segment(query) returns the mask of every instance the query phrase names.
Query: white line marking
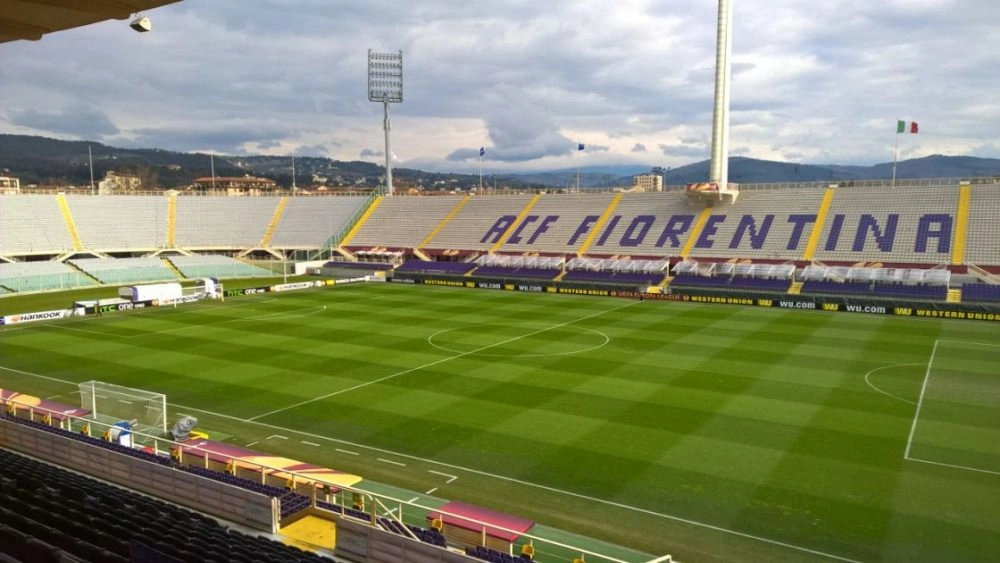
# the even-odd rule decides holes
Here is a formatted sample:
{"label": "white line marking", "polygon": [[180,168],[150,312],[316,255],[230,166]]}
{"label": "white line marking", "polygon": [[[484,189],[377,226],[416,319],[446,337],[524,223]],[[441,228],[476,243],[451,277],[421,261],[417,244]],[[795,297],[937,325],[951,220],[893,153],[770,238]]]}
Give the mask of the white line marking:
{"label": "white line marking", "polygon": [[414,497],[407,502],[411,504],[419,500],[420,497]]}
{"label": "white line marking", "polygon": [[303,440],[301,442],[306,445],[317,447],[321,446],[320,445],[320,444]]}
{"label": "white line marking", "polygon": [[357,452],[350,451],[345,449],[335,448],[336,451],[346,454],[351,455],[358,456],[361,455]]}
{"label": "white line marking", "polygon": [[904,453],[904,459],[908,459],[919,416],[921,409],[923,400],[931,371],[939,340],[935,340],[929,360],[928,359],[925,375],[916,407],[915,412],[906,446]]}
{"label": "white line marking", "polygon": [[430,495],[434,493],[438,488],[436,487],[433,488],[425,492],[426,495]]}
{"label": "white line marking", "polygon": [[967,466],[937,462],[919,458],[907,457],[906,460],[951,468],[995,475],[1000,476],[1000,471],[990,470]]}
{"label": "white line marking", "polygon": [[405,467],[406,465],[407,464],[403,463],[383,458],[377,458],[377,460],[382,462]]}
{"label": "white line marking", "polygon": [[450,484],[458,478],[458,476],[452,475],[434,470],[428,470],[428,472],[448,478],[446,484]]}
{"label": "white line marking", "polygon": [[252,421],[318,401],[362,388],[417,371],[467,356],[528,337],[619,310],[633,305],[638,302],[633,301],[620,306],[598,312],[576,319],[554,325],[488,345],[401,371],[379,378],[297,403],[252,417],[246,420]]}
{"label": "white line marking", "polygon": [[246,444],[245,448],[246,447],[251,447],[257,444],[259,442],[257,441],[253,441],[253,442]]}
{"label": "white line marking", "polygon": [[272,435],[264,439],[266,440],[270,440],[275,438],[280,439],[287,440],[288,438],[284,436],[280,435]]}
{"label": "white line marking", "polygon": [[61,395],[56,394],[58,395],[54,395],[47,397],[46,396],[46,400],[53,400],[61,396]]}
{"label": "white line marking", "polygon": [[[613,501],[505,476],[434,460],[340,439],[288,428],[225,414],[178,404],[170,404],[177,408],[191,410],[240,422],[252,424],[263,427],[318,439],[431,464],[441,467],[479,475],[584,500],[654,517],[678,522],[735,536],[848,563],[861,563],[860,561],[768,538],[734,530],[665,513],[658,512]],[[53,377],[0,366],[0,369],[75,386],[79,383]]]}
{"label": "white line marking", "polygon": [[916,405],[917,403],[908,399],[903,398],[887,392],[879,388],[872,383],[869,378],[872,374],[878,371],[895,367],[918,366],[924,365],[919,363],[909,363],[905,364],[898,364],[888,365],[872,369],[864,375],[865,382],[869,387],[878,392],[897,400],[911,404]]}
{"label": "white line marking", "polygon": [[[563,352],[538,353],[532,354],[527,353],[521,354],[476,354],[484,357],[513,358],[549,357],[574,355],[593,351],[601,348],[610,343],[611,339],[606,333],[598,330],[586,327],[580,327],[579,330],[588,331],[603,338],[603,342],[596,345],[571,351]],[[434,343],[434,339],[439,336],[447,333],[466,329],[474,327],[487,326],[487,322],[478,324],[468,325],[444,329],[436,332],[427,337],[426,341],[432,347],[444,351],[454,353],[461,353],[462,351],[451,348]]]}

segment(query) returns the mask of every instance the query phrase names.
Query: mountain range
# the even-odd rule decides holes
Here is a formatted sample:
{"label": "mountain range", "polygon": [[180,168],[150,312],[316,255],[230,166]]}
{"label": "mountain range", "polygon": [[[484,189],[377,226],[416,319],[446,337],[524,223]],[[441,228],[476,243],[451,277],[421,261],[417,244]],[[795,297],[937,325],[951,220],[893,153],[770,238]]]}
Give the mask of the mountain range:
{"label": "mountain range", "polygon": [[[212,175],[225,176],[253,175],[270,178],[286,188],[292,186],[292,163],[289,157],[261,156],[230,156],[175,152],[156,149],[124,149],[86,141],[69,141],[33,136],[0,134],[0,175],[19,176],[22,185],[58,186],[87,185],[90,180],[89,162],[93,159],[94,179],[102,179],[107,171],[141,176],[144,185],[168,188],[186,187],[196,178]],[[741,157],[730,157],[729,181],[739,183],[811,182],[889,179],[892,175],[892,162],[869,166],[789,163]],[[630,186],[633,174],[650,173],[652,167],[626,165],[497,175],[486,180],[487,184],[518,188],[529,187],[568,188],[578,184],[582,188]],[[371,188],[381,183],[384,169],[375,163],[359,161],[336,161],[328,158],[300,157],[295,159],[295,184],[300,187],[312,186],[319,180],[331,187]],[[959,178],[1000,176],[1000,159],[963,156],[934,155],[897,162],[896,177],[900,179],[925,178]],[[479,186],[479,175],[424,171],[405,168],[393,168],[394,182],[397,187],[448,190]],[[707,181],[710,162],[706,160],[670,169],[657,169],[668,186]]]}

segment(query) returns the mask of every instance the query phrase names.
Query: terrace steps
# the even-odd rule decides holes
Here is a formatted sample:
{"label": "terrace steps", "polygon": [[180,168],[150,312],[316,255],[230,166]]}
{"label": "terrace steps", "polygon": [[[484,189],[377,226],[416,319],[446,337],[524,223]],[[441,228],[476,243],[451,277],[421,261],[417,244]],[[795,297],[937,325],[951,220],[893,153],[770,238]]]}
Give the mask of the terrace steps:
{"label": "terrace steps", "polygon": [[425,261],[431,261],[430,257],[418,247],[414,247],[412,250],[413,254],[419,259]]}
{"label": "terrace steps", "polygon": [[803,260],[812,260],[819,242],[822,231],[836,191],[835,188],[830,187],[825,192],[819,209],[816,216],[816,220],[806,244],[805,250],[803,254]]}
{"label": "terrace steps", "polygon": [[83,250],[83,245],[74,220],[65,195],[59,194],[57,197],[57,202],[73,244],[74,250]]}
{"label": "terrace steps", "polygon": [[165,267],[166,267],[176,274],[179,278],[184,279],[185,277],[181,271],[177,268],[169,258],[162,258],[162,261]]}
{"label": "terrace steps", "polygon": [[586,238],[579,248],[576,253],[577,257],[582,257],[591,245],[599,232],[607,221],[623,197],[623,193],[617,193],[598,220],[592,231]]}
{"label": "terrace steps", "polygon": [[800,295],[803,282],[793,281],[790,285],[787,293],[793,295]]}
{"label": "terrace steps", "polygon": [[712,212],[713,207],[706,207],[699,215],[687,239],[681,252],[681,257],[685,259],[689,256],[705,225]]}
{"label": "terrace steps", "polygon": [[969,216],[971,196],[971,186],[967,183],[963,182],[959,188],[959,194],[957,206],[954,239],[952,250],[951,263],[954,265],[962,265],[965,261],[965,254],[969,220]]}
{"label": "terrace steps", "polygon": [[946,296],[946,302],[953,303],[960,303],[962,299],[962,290],[955,288],[948,288]]}
{"label": "terrace steps", "polygon": [[553,280],[554,282],[558,282],[562,280],[568,272],[567,270],[563,270],[561,273],[556,276]]}
{"label": "terrace steps", "polygon": [[469,201],[471,197],[470,195],[465,195],[455,206],[432,230],[417,246],[415,250],[427,246],[435,237],[462,209]]}
{"label": "terrace steps", "polygon": [[289,199],[287,195],[280,198],[280,199],[274,211],[273,215],[265,233],[261,241],[261,246],[264,248],[269,248],[271,240],[287,205]]}
{"label": "terrace steps", "polygon": [[167,225],[166,248],[176,248],[176,230],[177,208],[177,194],[173,194],[168,197],[167,220]]}
{"label": "terrace steps", "polygon": [[[341,248],[347,246],[353,238],[367,221],[378,207],[384,201],[385,197],[380,195],[371,203],[340,243]],[[356,262],[356,257],[351,253],[351,258]]]}
{"label": "terrace steps", "polygon": [[489,250],[490,254],[497,252],[507,241],[511,235],[522,222],[531,210],[537,203],[542,196],[541,194],[535,194],[520,212],[515,219],[505,231],[497,240],[497,241]]}

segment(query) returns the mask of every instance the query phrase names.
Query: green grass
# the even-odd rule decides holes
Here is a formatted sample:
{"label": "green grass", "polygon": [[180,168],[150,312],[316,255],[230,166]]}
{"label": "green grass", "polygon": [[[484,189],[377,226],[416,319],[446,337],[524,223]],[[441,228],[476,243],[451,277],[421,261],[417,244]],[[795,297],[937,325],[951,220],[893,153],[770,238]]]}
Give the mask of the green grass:
{"label": "green grass", "polygon": [[[1000,341],[995,325],[982,322],[873,316],[570,296],[371,284],[230,299],[225,302],[8,328],[0,336],[0,365],[19,371],[0,370],[0,386],[72,400],[70,383],[94,379],[167,393],[173,412],[195,414],[205,429],[231,435],[234,442],[362,475],[372,488],[401,487],[424,499],[459,499],[532,518],[540,523],[684,561],[774,560],[990,561],[1000,552],[1000,471],[997,450]],[[903,459],[929,362],[932,371],[910,453],[937,464]],[[431,470],[458,476],[451,484]]]}

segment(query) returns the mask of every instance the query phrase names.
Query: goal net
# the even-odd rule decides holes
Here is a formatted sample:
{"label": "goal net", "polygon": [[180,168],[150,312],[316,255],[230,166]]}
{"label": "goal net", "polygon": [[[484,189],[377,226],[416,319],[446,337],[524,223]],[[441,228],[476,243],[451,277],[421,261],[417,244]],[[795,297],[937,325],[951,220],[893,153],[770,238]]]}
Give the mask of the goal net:
{"label": "goal net", "polygon": [[164,394],[126,387],[98,381],[87,381],[79,384],[81,407],[90,410],[93,419],[106,424],[113,424],[120,421],[135,421],[136,431],[161,435],[167,433],[167,415],[166,398]]}

